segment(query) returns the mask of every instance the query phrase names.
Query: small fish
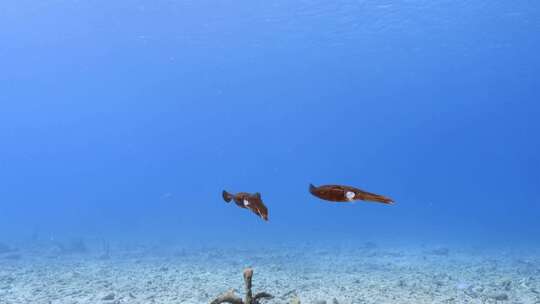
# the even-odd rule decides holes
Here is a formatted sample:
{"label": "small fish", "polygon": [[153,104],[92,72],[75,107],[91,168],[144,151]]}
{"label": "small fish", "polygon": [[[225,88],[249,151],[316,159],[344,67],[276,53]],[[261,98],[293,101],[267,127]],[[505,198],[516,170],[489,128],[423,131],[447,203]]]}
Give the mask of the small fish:
{"label": "small fish", "polygon": [[392,199],[384,196],[367,192],[353,187],[340,185],[325,185],[316,187],[310,183],[309,189],[310,193],[315,196],[321,199],[334,202],[350,202],[358,200],[370,201],[382,203],[387,204],[393,204],[394,202]]}
{"label": "small fish", "polygon": [[248,209],[263,219],[263,220],[268,221],[268,209],[264,204],[262,200],[261,196],[258,192],[253,194],[244,192],[240,192],[234,195],[227,192],[227,191],[223,190],[222,195],[223,199],[228,203],[233,199],[237,206]]}

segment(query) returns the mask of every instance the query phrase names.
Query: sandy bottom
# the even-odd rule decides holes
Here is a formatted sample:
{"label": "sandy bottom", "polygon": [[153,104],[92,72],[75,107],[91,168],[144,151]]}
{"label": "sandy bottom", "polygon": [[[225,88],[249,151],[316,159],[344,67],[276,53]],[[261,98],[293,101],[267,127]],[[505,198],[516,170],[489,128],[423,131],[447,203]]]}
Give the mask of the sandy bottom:
{"label": "sandy bottom", "polygon": [[222,249],[174,250],[158,253],[143,249],[112,251],[110,257],[99,257],[95,254],[40,254],[28,252],[0,255],[0,304],[110,303],[142,304],[155,303],[208,303],[218,295],[231,288],[237,289],[240,296],[243,292],[242,270],[249,265],[254,268],[254,292],[267,291],[276,297],[265,303],[315,303],[319,304],[392,303],[540,303],[540,252],[523,251],[519,253],[489,252],[440,248],[380,248],[369,245],[356,247],[278,247],[249,250]]}

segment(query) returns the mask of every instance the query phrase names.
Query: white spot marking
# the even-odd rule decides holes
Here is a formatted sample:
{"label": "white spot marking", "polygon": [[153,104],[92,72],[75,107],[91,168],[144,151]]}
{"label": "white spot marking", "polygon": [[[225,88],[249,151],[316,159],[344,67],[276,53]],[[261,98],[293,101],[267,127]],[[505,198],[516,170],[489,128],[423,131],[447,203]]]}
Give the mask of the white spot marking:
{"label": "white spot marking", "polygon": [[346,194],[346,198],[349,200],[353,200],[355,196],[355,193],[351,191],[347,191]]}
{"label": "white spot marking", "polygon": [[243,202],[245,207],[246,205],[246,207],[250,204],[249,201],[244,199]]}

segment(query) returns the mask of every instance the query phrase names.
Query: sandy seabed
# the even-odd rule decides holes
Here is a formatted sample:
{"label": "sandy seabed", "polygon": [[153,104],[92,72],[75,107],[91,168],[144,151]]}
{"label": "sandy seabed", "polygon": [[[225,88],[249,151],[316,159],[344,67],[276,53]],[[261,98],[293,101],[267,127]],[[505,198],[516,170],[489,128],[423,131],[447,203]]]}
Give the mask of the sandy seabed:
{"label": "sandy seabed", "polygon": [[264,291],[274,294],[275,298],[264,302],[269,304],[286,303],[342,304],[395,303],[540,303],[540,251],[502,252],[429,247],[409,248],[385,248],[368,244],[360,246],[323,247],[317,246],[280,246],[247,250],[211,248],[197,249],[154,250],[142,247],[130,249],[111,250],[110,256],[100,256],[94,253],[64,254],[60,252],[42,253],[21,250],[0,255],[0,304],[95,304],[208,303],[221,293],[233,287],[242,297],[243,289],[242,271],[246,267],[254,267],[253,287],[255,292]]}

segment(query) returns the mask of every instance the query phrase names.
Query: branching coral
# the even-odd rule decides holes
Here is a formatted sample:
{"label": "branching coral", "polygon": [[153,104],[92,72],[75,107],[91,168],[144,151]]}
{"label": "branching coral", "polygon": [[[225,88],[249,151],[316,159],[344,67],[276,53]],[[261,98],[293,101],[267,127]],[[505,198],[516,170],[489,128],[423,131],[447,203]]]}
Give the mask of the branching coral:
{"label": "branching coral", "polygon": [[253,270],[250,268],[246,268],[243,273],[245,288],[245,298],[243,299],[235,295],[235,291],[232,289],[224,293],[211,302],[209,304],[219,304],[223,303],[238,304],[260,304],[260,300],[269,299],[273,298],[273,296],[265,292],[261,292],[253,295],[252,290],[252,284]]}

